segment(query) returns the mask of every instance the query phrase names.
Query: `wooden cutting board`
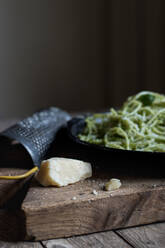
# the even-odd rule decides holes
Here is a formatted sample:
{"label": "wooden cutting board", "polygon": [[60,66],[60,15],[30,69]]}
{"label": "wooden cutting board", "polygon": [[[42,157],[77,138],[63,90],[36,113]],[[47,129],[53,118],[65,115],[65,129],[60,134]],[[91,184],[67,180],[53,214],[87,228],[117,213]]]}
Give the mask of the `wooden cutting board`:
{"label": "wooden cutting board", "polygon": [[[109,163],[104,166],[94,166],[93,171],[93,177],[84,181],[61,188],[49,187],[47,188],[40,186],[34,178],[20,208],[14,208],[16,199],[13,199],[9,207],[0,209],[0,240],[41,240],[66,237],[83,234],[140,225],[160,221],[165,221],[165,180],[162,173],[157,173],[148,169],[144,172],[143,168],[136,172],[136,166],[132,163],[132,170],[121,167],[117,164],[113,167]],[[19,147],[16,149],[12,148],[4,150],[3,162],[0,159],[0,167],[3,167],[9,160],[9,166],[12,163],[21,166],[21,164],[31,165],[30,162]],[[0,180],[0,204],[5,203],[20,186],[21,182]],[[53,147],[54,153],[52,156],[56,155],[77,158],[78,151],[68,143],[63,141],[60,150],[57,144]],[[117,178],[121,180],[122,184],[121,188],[117,190],[108,192],[104,191],[104,184],[111,178]],[[26,170],[18,169],[0,168],[0,176],[1,175],[20,174]],[[93,194],[93,190],[96,190],[97,194]]]}
{"label": "wooden cutting board", "polygon": [[[121,175],[112,175],[110,172],[105,174],[98,171],[94,177],[66,187],[60,188],[46,188],[42,187],[34,180],[24,200],[21,208],[17,210],[0,209],[0,240],[40,240],[64,237],[101,231],[156,222],[165,220],[165,180],[160,178],[128,177]],[[103,190],[103,186],[108,179],[114,176],[121,179],[122,187],[116,191],[107,192]],[[0,197],[3,198],[8,189],[15,186],[14,182],[9,182],[0,180]],[[21,170],[0,169],[0,174],[13,174],[22,173]],[[97,195],[93,194],[93,190],[97,190]]]}

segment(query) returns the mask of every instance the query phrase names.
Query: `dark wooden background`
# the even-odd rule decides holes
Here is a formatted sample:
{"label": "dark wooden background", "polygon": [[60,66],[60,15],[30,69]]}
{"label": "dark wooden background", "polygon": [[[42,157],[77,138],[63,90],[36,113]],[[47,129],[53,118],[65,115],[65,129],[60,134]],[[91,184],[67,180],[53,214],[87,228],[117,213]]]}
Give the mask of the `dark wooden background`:
{"label": "dark wooden background", "polygon": [[107,23],[106,42],[106,75],[105,83],[107,88],[106,103],[108,105],[112,104],[116,105],[120,105],[127,95],[131,95],[140,90],[151,90],[165,93],[165,30],[165,1],[161,0],[111,0],[105,2],[106,15],[107,15],[105,23]]}
{"label": "dark wooden background", "polygon": [[130,95],[134,94],[143,89],[152,90],[165,93],[164,81],[165,77],[164,69],[165,41],[165,0],[159,0],[46,0],[27,1],[15,0],[1,0],[0,6],[0,117],[24,116],[42,108],[52,105],[58,106],[69,111],[99,110],[112,106],[119,106]]}

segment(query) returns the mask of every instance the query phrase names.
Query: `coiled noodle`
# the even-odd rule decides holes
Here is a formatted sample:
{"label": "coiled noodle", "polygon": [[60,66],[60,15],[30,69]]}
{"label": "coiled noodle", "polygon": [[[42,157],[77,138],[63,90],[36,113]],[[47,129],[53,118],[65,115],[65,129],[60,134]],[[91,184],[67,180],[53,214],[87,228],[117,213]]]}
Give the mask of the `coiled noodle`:
{"label": "coiled noodle", "polygon": [[100,113],[90,116],[85,119],[86,125],[82,133],[78,136],[80,140],[95,144],[101,145],[106,147],[113,148],[131,150],[144,151],[165,152],[165,96],[160,94],[148,91],[144,91],[139,93],[134,96],[129,97],[120,110],[116,110],[112,107],[109,112],[105,113]]}

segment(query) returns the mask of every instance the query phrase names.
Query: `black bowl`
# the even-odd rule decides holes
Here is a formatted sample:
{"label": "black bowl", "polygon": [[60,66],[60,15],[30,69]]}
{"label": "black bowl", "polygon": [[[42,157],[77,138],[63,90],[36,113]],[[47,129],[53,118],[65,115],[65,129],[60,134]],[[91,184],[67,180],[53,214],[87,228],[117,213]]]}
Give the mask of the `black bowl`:
{"label": "black bowl", "polygon": [[89,161],[94,161],[98,163],[99,165],[102,164],[113,167],[119,166],[122,167],[128,167],[132,169],[139,168],[147,169],[148,171],[154,168],[154,170],[159,168],[164,169],[165,165],[165,153],[163,152],[151,152],[141,151],[125,150],[119,149],[109,148],[99,145],[93,144],[86,142],[83,141],[78,138],[78,135],[81,134],[86,124],[85,123],[85,117],[78,117],[70,120],[67,127],[69,138],[75,143],[82,149],[85,150]]}

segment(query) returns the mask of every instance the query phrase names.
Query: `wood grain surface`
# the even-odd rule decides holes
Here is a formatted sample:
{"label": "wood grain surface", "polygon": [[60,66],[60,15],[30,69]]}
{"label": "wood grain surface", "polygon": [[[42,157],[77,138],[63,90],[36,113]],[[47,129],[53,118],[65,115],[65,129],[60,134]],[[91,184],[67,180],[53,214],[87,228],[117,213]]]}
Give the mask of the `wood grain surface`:
{"label": "wood grain surface", "polygon": [[42,244],[41,244],[37,242],[14,242],[16,243],[6,242],[0,241],[0,247],[3,248],[43,248]]}
{"label": "wood grain surface", "polygon": [[117,230],[118,231],[109,231],[96,233],[92,234],[77,236],[69,238],[57,239],[49,240],[38,242],[6,242],[0,241],[0,247],[5,248],[24,248],[28,247],[35,248],[84,248],[88,247],[91,248],[131,248],[129,247],[136,248],[165,248],[165,240],[164,236],[165,228],[165,223],[156,223],[154,224],[129,228]]}
{"label": "wood grain surface", "polygon": [[[147,180],[139,179],[128,179],[118,175],[122,182],[122,186],[120,189],[113,192],[105,192],[102,185],[106,182],[111,175],[105,176],[104,178],[96,177],[67,187],[58,189],[54,188],[43,188],[34,184],[30,189],[22,205],[22,210],[24,211],[26,218],[26,229],[28,236],[32,236],[37,240],[50,238],[65,237],[113,229],[149,223],[157,221],[165,220],[165,203],[164,179]],[[94,189],[98,192],[98,196],[92,193]],[[72,200],[74,196],[77,200]]]}
{"label": "wood grain surface", "polygon": [[105,248],[105,247],[110,248],[131,248],[131,246],[125,242],[125,241],[112,231],[107,231],[109,232],[104,232],[87,235],[86,235],[64,239],[60,239],[44,241],[41,243],[47,248],[52,248],[54,247],[61,248]]}
{"label": "wood grain surface", "polygon": [[[21,188],[22,185],[25,180],[0,180],[0,206],[4,204],[10,197],[16,193],[19,188]],[[0,168],[0,175],[17,175],[22,174],[26,172],[26,170],[22,169],[16,169],[18,168],[13,169],[9,168],[10,169]]]}
{"label": "wood grain surface", "polygon": [[[122,183],[122,187],[115,191],[107,192],[103,190],[104,183],[110,178],[118,176],[110,173],[101,173],[100,169],[93,177],[75,184],[60,188],[51,187],[47,188],[41,187],[34,179],[28,192],[17,215],[13,212],[8,213],[6,210],[2,210],[1,214],[0,235],[0,239],[10,239],[41,240],[46,239],[68,237],[73,235],[77,235],[132,226],[150,223],[165,220],[165,182],[164,178],[135,178],[129,178],[123,175],[117,174]],[[7,235],[11,229],[11,223],[17,227],[13,228],[12,235]],[[99,193],[96,195],[92,194],[94,189]],[[18,232],[18,226],[21,226],[22,232]],[[3,169],[3,173],[8,174],[7,169]],[[72,199],[76,196],[76,200]]]}
{"label": "wood grain surface", "polygon": [[118,234],[122,237],[134,247],[139,248],[164,248],[165,246],[165,223],[157,223],[155,224],[147,225],[138,227],[120,230],[117,231],[117,235]]}

